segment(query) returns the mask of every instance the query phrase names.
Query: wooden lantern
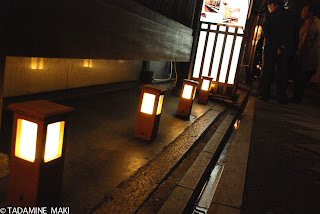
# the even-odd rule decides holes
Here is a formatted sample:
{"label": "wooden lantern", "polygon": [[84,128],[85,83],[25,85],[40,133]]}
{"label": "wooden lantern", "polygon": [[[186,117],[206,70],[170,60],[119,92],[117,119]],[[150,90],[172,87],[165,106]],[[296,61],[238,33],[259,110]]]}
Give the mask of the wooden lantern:
{"label": "wooden lantern", "polygon": [[141,86],[141,94],[139,108],[137,115],[135,130],[134,135],[135,137],[150,141],[156,137],[159,125],[164,97],[164,94],[167,89],[163,87],[148,84]]}
{"label": "wooden lantern", "polygon": [[211,88],[212,79],[213,79],[212,77],[204,76],[202,76],[202,82],[201,86],[199,90],[198,103],[205,104],[207,104],[209,95]]}
{"label": "wooden lantern", "polygon": [[196,90],[197,88],[198,82],[196,81],[185,79],[184,79],[180,97],[177,111],[177,115],[180,116],[185,117],[189,117],[190,115],[193,102],[193,100],[195,97]]}
{"label": "wooden lantern", "polygon": [[59,197],[62,182],[62,178],[64,163],[65,131],[68,124],[66,120],[67,115],[73,110],[73,108],[57,104],[43,100],[36,100],[12,104],[8,106],[9,110],[14,111],[12,144],[11,149],[10,171],[8,189],[8,204],[13,206],[28,207],[49,203],[55,200]]}

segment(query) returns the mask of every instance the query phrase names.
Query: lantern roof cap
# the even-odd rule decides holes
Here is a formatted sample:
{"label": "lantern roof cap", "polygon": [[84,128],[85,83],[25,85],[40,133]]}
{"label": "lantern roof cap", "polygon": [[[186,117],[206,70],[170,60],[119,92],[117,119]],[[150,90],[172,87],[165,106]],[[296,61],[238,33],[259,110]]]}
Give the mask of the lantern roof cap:
{"label": "lantern roof cap", "polygon": [[148,91],[146,90],[154,91],[154,92],[162,94],[168,90],[166,87],[156,85],[146,84],[147,85],[143,85],[139,87],[143,90],[145,90]]}
{"label": "lantern roof cap", "polygon": [[194,80],[184,79],[185,82],[191,83],[195,85],[199,84],[199,82]]}
{"label": "lantern roof cap", "polygon": [[45,118],[62,114],[65,114],[73,111],[75,109],[70,107],[58,104],[45,100],[36,100],[32,101],[29,101],[11,104],[8,107],[9,110],[16,112],[20,114],[24,115],[38,119],[44,120]]}

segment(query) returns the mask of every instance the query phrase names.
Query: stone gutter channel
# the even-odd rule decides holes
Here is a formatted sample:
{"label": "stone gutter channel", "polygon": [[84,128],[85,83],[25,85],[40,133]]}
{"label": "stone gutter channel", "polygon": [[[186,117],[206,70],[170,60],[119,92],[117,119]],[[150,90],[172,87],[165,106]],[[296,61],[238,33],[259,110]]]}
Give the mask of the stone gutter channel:
{"label": "stone gutter channel", "polygon": [[237,105],[226,105],[223,111],[218,111],[212,108],[191,125],[171,143],[157,156],[151,161],[141,168],[132,176],[127,180],[120,184],[115,191],[112,198],[108,198],[93,209],[91,213],[115,213],[119,214],[124,213],[136,213],[140,214],[151,213],[164,213],[166,214],[191,213],[194,206],[204,185],[208,179],[210,173],[218,159],[221,152],[230,135],[235,121],[246,103],[248,96],[248,91],[243,91],[239,97]]}
{"label": "stone gutter channel", "polygon": [[[239,114],[237,120],[241,122],[238,127],[232,130],[229,138],[226,143],[205,184],[197,200],[193,209],[192,214],[235,213],[240,213],[241,210],[243,190],[245,179],[246,166],[250,144],[253,117],[254,103],[254,98],[250,96],[246,106]],[[238,170],[234,170],[232,166],[236,162]]]}

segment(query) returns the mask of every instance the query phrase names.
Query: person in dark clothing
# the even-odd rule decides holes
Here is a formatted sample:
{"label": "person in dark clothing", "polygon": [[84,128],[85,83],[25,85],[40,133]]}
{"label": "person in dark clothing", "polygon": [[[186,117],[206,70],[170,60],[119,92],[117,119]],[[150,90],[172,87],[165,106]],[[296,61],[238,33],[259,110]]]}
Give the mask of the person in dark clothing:
{"label": "person in dark clothing", "polygon": [[270,91],[271,83],[274,77],[276,81],[277,96],[279,103],[284,104],[288,103],[287,91],[288,77],[288,62],[290,58],[294,56],[294,39],[294,24],[291,16],[287,10],[283,8],[283,2],[280,0],[267,0],[267,6],[270,13],[266,15],[264,23],[262,27],[264,36],[265,37],[263,69],[262,72],[260,86],[260,93],[262,101],[268,101],[270,95]]}
{"label": "person in dark clothing", "polygon": [[301,13],[301,18],[304,22],[300,28],[299,37],[299,44],[297,52],[297,56],[295,86],[294,97],[290,100],[296,103],[300,103],[302,99],[304,92],[305,87],[312,77],[319,70],[320,48],[320,21],[315,14],[315,8],[310,5],[306,5],[303,9]]}

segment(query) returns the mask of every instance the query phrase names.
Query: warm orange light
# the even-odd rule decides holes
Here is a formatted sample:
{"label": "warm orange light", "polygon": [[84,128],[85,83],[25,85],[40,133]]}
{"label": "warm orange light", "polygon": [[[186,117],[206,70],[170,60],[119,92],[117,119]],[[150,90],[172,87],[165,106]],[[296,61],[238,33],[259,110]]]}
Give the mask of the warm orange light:
{"label": "warm orange light", "polygon": [[30,68],[33,69],[43,69],[44,67],[44,60],[43,58],[31,57],[31,61]]}
{"label": "warm orange light", "polygon": [[159,98],[158,104],[157,111],[156,115],[159,115],[161,112],[163,103],[164,95],[160,95]]}
{"label": "warm orange light", "polygon": [[86,67],[92,67],[92,59],[85,59],[84,62],[83,66]]}
{"label": "warm orange light", "polygon": [[39,58],[38,63],[38,69],[43,69],[44,65],[43,67],[44,62],[42,61],[44,61],[43,58]]}
{"label": "warm orange light", "polygon": [[239,119],[235,121],[237,122],[234,123],[234,130],[238,130],[240,125],[240,120]]}
{"label": "warm orange light", "polygon": [[183,89],[183,91],[182,98],[189,99],[191,99],[192,94],[193,86],[186,84],[185,85]]}
{"label": "warm orange light", "polygon": [[17,122],[17,130],[16,139],[15,152],[15,156],[16,156],[22,159],[32,162],[34,162],[35,159],[36,147],[37,136],[38,124],[22,119],[18,119]]}
{"label": "warm orange light", "polygon": [[47,126],[47,130],[45,147],[44,162],[48,162],[58,158],[61,157],[62,153],[63,140],[65,123],[64,121],[62,121],[58,122],[52,123]]}
{"label": "warm orange light", "polygon": [[208,91],[209,90],[210,80],[204,79],[203,80],[201,90]]}
{"label": "warm orange light", "polygon": [[195,86],[195,87],[192,99],[194,99],[196,94],[197,86]]}
{"label": "warm orange light", "polygon": [[141,112],[148,114],[153,114],[153,110],[155,102],[155,97],[157,97],[153,94],[148,93],[144,93],[142,101],[141,110]]}

